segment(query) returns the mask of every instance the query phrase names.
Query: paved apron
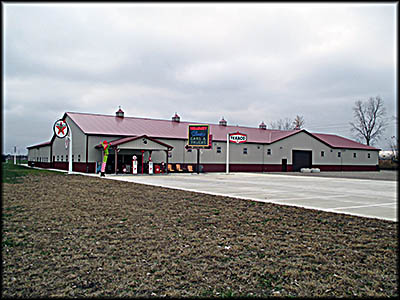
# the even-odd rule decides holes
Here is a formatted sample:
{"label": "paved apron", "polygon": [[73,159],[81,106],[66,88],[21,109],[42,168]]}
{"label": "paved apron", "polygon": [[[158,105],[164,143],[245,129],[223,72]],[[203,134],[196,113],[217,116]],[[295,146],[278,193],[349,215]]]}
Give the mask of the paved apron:
{"label": "paved apron", "polygon": [[358,179],[297,176],[254,173],[233,173],[229,174],[219,173],[207,173],[205,174],[179,174],[134,176],[130,175],[106,175],[105,179],[111,179],[185,190],[252,200],[280,204],[297,206],[331,212],[397,221],[397,181],[390,181]]}

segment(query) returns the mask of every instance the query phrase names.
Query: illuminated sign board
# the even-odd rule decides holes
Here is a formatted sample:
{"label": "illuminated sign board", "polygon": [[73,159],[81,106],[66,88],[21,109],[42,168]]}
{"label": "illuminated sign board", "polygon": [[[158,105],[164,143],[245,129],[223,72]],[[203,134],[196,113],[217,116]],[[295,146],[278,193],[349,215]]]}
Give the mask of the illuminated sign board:
{"label": "illuminated sign board", "polygon": [[210,146],[210,142],[209,125],[199,124],[190,124],[188,127],[188,146],[191,147],[208,147]]}

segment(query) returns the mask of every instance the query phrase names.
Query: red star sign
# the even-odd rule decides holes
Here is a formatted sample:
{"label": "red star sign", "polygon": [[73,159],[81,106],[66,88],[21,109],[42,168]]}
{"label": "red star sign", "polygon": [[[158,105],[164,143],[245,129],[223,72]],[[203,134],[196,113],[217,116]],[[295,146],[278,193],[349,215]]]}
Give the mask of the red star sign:
{"label": "red star sign", "polygon": [[58,133],[56,134],[60,134],[60,132],[63,136],[64,134],[64,130],[66,129],[66,125],[60,122],[60,123],[57,124],[56,127],[58,129]]}

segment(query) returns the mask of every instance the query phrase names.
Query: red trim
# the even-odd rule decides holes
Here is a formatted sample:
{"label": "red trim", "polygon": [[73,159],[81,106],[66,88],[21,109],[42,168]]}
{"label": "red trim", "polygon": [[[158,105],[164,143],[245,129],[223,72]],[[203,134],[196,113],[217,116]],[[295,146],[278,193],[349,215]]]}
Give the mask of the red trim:
{"label": "red trim", "polygon": [[[229,167],[230,172],[282,172],[282,164],[230,164]],[[344,166],[336,165],[312,165],[312,168],[318,168],[322,171],[379,171],[378,165],[374,166],[359,165],[348,165]],[[201,163],[204,172],[226,172],[226,164],[209,164]],[[287,164],[287,172],[292,172],[294,167],[290,164]],[[181,163],[182,166],[187,169],[187,166],[190,165],[195,166],[195,163]]]}
{"label": "red trim", "polygon": [[49,162],[40,162],[32,161],[28,161],[28,166],[34,167],[45,168],[51,168],[51,163]]}
{"label": "red trim", "polygon": [[[32,167],[32,166],[42,168],[52,168],[62,170],[68,170],[68,162],[52,162],[54,163],[44,162],[28,161],[28,165]],[[90,163],[86,164],[85,162],[73,162],[73,171],[87,173],[85,172],[91,173],[95,173],[95,171],[96,163]],[[88,167],[88,172],[87,169],[87,165]]]}
{"label": "red trim", "polygon": [[[230,164],[229,168],[231,172],[282,172],[282,164]],[[377,165],[372,166],[362,165],[313,165],[312,168],[318,168],[322,171],[379,171],[379,166]],[[32,166],[34,162],[34,167],[47,168],[51,168],[64,170],[68,170],[68,162],[53,162],[53,164],[48,162],[37,162],[29,161],[27,165]],[[95,173],[96,162],[89,163],[81,162],[73,162],[73,171],[82,172]],[[226,172],[226,164],[201,164],[204,172]],[[189,164],[195,167],[196,163],[180,163],[185,170]],[[288,172],[292,172],[292,165],[288,164],[287,169]],[[166,167],[168,164],[168,154],[167,157]],[[88,171],[85,170],[88,165]]]}
{"label": "red trim", "polygon": [[316,165],[311,166],[314,168],[318,168],[322,171],[370,171],[379,171],[379,165],[370,166],[364,165]]}

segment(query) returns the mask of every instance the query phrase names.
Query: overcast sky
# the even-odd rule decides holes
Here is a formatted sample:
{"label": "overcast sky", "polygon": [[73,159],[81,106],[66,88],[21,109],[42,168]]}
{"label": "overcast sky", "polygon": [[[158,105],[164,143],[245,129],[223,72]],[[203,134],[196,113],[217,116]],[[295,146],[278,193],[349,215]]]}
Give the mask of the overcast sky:
{"label": "overcast sky", "polygon": [[387,112],[388,124],[385,135],[375,147],[388,148],[387,138],[397,134],[397,92],[397,39],[397,4],[362,4],[252,3],[209,4],[205,3],[99,4],[3,3],[3,153],[12,153],[15,145],[21,154],[28,152],[25,147],[50,140],[52,136],[52,125],[68,111],[107,114],[114,115],[120,104],[126,116],[170,119],[177,112],[182,120],[217,124],[223,115],[229,124],[257,127],[262,120],[269,126],[271,122],[288,117],[292,119],[298,114],[305,118],[305,129],[312,132],[331,133],[353,139],[348,122],[353,120],[352,108],[356,100],[364,100],[378,95],[383,98]]}

